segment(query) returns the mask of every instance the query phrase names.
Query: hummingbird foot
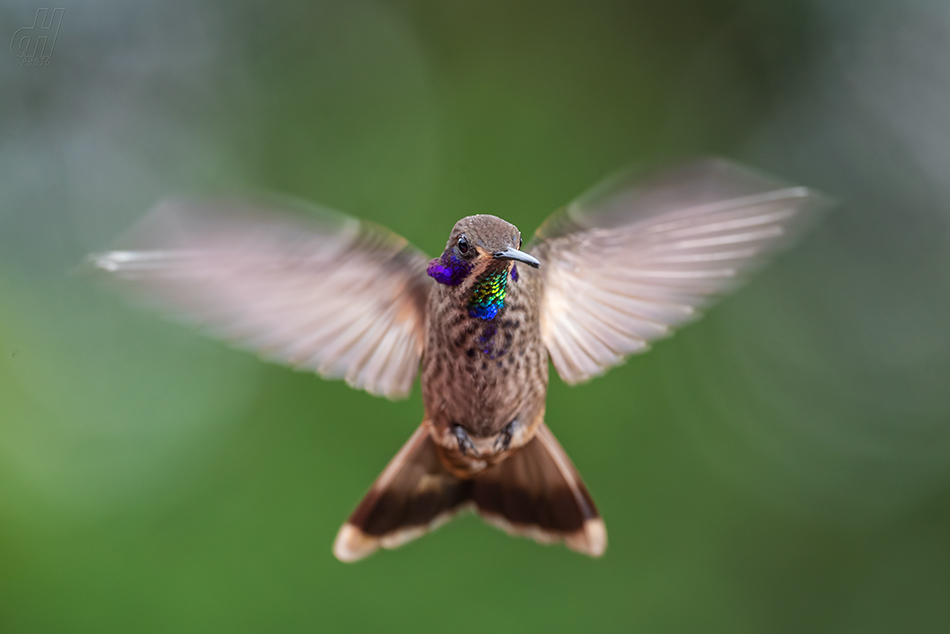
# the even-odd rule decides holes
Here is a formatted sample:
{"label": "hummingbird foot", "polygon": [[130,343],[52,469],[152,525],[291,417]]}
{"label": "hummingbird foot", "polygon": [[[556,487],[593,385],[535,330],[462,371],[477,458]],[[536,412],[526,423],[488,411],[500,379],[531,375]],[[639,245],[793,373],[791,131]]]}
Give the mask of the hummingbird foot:
{"label": "hummingbird foot", "polygon": [[475,445],[466,430],[462,426],[455,424],[452,429],[458,443],[459,450],[463,456],[467,456],[470,451],[474,454],[478,454]]}
{"label": "hummingbird foot", "polygon": [[512,439],[514,428],[518,421],[515,419],[508,423],[501,431],[495,441],[494,446],[495,451],[500,453],[508,450]]}

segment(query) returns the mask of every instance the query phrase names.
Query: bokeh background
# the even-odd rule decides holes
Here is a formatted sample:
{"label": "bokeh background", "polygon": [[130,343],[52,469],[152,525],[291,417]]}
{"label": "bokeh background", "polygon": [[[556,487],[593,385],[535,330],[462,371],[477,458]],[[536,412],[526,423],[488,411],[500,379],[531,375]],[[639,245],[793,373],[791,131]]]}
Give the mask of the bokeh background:
{"label": "bokeh background", "polygon": [[[0,632],[590,631],[657,632],[946,632],[950,618],[950,63],[950,5],[944,1],[811,0],[464,1],[419,0],[311,2],[56,0],[66,10],[48,67],[23,67],[13,48],[0,53]],[[106,248],[155,202],[169,193],[272,190],[316,201],[387,225],[431,254],[439,251],[454,220],[472,213],[501,214],[529,234],[545,216],[621,165],[664,162],[707,152],[724,155],[827,193],[839,203],[802,241],[696,324],[587,386],[569,388],[553,377],[546,419],[582,472],[607,522],[611,545],[600,561],[505,535],[468,515],[397,551],[345,566],[329,552],[335,531],[423,415],[419,394],[396,404],[256,360],[128,305],[76,272],[85,253]],[[43,6],[33,0],[0,4],[0,35],[9,39]]]}

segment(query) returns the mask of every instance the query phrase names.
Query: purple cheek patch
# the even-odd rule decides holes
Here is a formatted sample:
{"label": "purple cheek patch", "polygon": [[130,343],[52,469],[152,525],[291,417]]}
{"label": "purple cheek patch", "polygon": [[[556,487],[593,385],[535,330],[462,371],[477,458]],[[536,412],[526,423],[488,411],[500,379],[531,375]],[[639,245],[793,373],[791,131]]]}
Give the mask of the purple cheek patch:
{"label": "purple cheek patch", "polygon": [[430,261],[427,267],[427,274],[438,282],[445,285],[451,286],[455,286],[461,283],[467,276],[471,269],[471,264],[452,255],[443,254],[441,258],[436,258]]}

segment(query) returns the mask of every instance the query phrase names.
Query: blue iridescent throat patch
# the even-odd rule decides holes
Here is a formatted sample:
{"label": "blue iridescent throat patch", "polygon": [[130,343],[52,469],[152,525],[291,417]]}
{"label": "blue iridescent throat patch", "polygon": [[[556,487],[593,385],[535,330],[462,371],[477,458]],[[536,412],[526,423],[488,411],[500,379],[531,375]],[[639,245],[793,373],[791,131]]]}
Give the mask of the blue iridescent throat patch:
{"label": "blue iridescent throat patch", "polygon": [[475,284],[468,305],[468,312],[471,317],[487,320],[493,319],[504,305],[508,280],[508,270],[503,268],[502,270],[487,274]]}
{"label": "blue iridescent throat patch", "polygon": [[427,267],[427,274],[438,282],[445,285],[452,286],[457,286],[467,277],[471,270],[472,266],[469,262],[462,259],[452,253],[444,253],[440,258],[436,258],[430,261]]}

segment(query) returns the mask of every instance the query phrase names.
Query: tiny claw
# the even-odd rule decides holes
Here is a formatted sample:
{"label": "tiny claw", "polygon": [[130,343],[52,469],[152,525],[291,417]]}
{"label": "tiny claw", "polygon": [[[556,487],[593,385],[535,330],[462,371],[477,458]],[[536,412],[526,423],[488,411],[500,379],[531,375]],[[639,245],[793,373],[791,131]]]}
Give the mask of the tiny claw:
{"label": "tiny claw", "polygon": [[496,451],[502,452],[508,449],[512,440],[513,430],[517,420],[513,420],[504,427],[497,437],[493,446]]}
{"label": "tiny claw", "polygon": [[453,425],[453,433],[457,439],[459,450],[463,456],[467,456],[469,451],[476,453],[476,449],[474,444],[466,430],[459,425]]}

